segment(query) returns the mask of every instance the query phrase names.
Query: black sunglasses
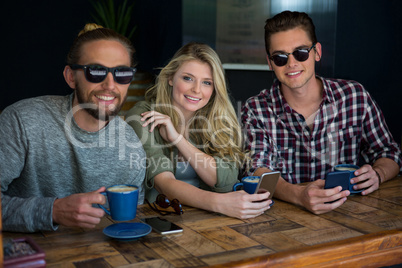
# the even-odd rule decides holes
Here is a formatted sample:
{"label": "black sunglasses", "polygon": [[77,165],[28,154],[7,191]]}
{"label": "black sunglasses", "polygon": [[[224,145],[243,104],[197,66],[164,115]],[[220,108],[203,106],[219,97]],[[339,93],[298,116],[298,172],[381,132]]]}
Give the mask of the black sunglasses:
{"label": "black sunglasses", "polygon": [[[180,215],[184,213],[182,207],[182,206],[178,199],[174,199],[171,201],[163,194],[159,194],[156,198],[155,202],[151,204],[147,199],[145,199],[146,203],[151,207],[151,209],[157,212],[162,215],[169,215],[173,213]],[[156,206],[166,209],[170,207],[174,208],[174,212],[173,212],[161,210]]]}
{"label": "black sunglasses", "polygon": [[308,49],[297,49],[291,53],[286,53],[274,54],[268,58],[274,62],[276,66],[280,67],[286,65],[288,61],[289,55],[292,54],[297,61],[301,62],[306,61],[309,57],[309,53],[316,45],[316,43],[315,43]]}
{"label": "black sunglasses", "polygon": [[132,82],[136,70],[135,68],[122,66],[118,67],[110,68],[100,65],[83,65],[73,64],[69,66],[74,70],[80,69],[84,70],[85,77],[88,82],[95,83],[99,83],[105,80],[105,79],[110,71],[114,77],[114,81],[120,84],[128,84]]}

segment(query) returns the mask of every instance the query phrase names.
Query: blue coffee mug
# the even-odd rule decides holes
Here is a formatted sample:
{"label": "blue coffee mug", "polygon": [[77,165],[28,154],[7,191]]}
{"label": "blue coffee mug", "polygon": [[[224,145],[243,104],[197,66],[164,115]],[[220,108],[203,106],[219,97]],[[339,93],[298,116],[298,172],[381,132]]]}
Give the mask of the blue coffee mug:
{"label": "blue coffee mug", "polygon": [[97,205],[104,210],[113,220],[118,221],[128,221],[134,219],[136,215],[138,201],[139,187],[134,185],[124,184],[114,185],[107,188],[106,191],[101,193],[106,196],[108,201],[109,209],[106,208],[100,204]]}
{"label": "blue coffee mug", "polygon": [[234,191],[240,190],[238,188],[242,189],[248,193],[250,194],[254,194],[256,190],[260,177],[258,176],[249,176],[241,179],[241,182],[234,184],[233,188],[233,192]]}
{"label": "blue coffee mug", "polygon": [[334,169],[335,171],[336,172],[347,171],[349,172],[349,190],[351,194],[359,193],[366,189],[354,190],[353,187],[356,184],[351,184],[350,181],[352,178],[356,177],[354,173],[356,170],[360,168],[359,166],[351,164],[338,164],[340,165],[336,165]]}

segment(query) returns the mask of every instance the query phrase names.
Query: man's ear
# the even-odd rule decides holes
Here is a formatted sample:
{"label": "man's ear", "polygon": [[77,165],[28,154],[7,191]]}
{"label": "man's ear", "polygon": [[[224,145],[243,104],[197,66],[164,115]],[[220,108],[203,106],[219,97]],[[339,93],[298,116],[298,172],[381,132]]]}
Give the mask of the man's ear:
{"label": "man's ear", "polygon": [[317,61],[317,62],[321,60],[322,54],[322,48],[321,43],[317,42],[315,47],[314,49],[316,53],[315,54],[315,61]]}
{"label": "man's ear", "polygon": [[70,88],[74,89],[76,88],[76,84],[74,75],[73,71],[70,66],[66,65],[63,72],[63,77],[64,75],[65,80],[70,87]]}
{"label": "man's ear", "polygon": [[272,61],[270,60],[268,55],[266,55],[267,60],[269,67],[270,70],[273,70]]}

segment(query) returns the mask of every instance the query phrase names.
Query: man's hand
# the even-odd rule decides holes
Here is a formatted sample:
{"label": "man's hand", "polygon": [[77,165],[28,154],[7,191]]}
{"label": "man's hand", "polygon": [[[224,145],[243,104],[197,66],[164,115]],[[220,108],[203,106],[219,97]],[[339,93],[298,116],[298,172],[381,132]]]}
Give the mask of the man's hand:
{"label": "man's hand", "polygon": [[[303,183],[303,185],[289,183],[281,177],[277,184],[274,197],[303,207],[315,214],[322,214],[330,211],[342,205],[350,194],[349,190],[343,191],[341,186],[335,187],[331,189],[324,189],[325,184],[325,180],[319,179],[307,184]],[[254,174],[255,176],[259,176],[265,172],[269,172],[271,170],[264,168],[259,168]]]}
{"label": "man's hand", "polygon": [[376,172],[375,171],[372,166],[371,166],[367,164],[365,165],[364,165],[354,173],[357,176],[353,178],[352,177],[351,182],[352,184],[356,183],[357,184],[353,186],[354,190],[358,190],[366,188],[361,194],[366,195],[378,189],[380,184],[380,179]]}
{"label": "man's hand", "polygon": [[62,225],[71,227],[94,228],[98,224],[105,213],[101,208],[92,207],[92,204],[105,204],[106,200],[106,197],[99,193],[105,191],[105,187],[102,187],[97,190],[93,192],[76,194],[71,195],[64,198],[56,199],[53,205],[53,222]]}
{"label": "man's hand", "polygon": [[[331,189],[324,189],[325,181],[320,179],[306,185],[302,191],[300,196],[302,205],[308,210],[316,214],[322,214],[330,211],[342,205],[350,194],[349,190],[342,191],[342,187],[338,186]],[[331,201],[333,203],[327,203]]]}

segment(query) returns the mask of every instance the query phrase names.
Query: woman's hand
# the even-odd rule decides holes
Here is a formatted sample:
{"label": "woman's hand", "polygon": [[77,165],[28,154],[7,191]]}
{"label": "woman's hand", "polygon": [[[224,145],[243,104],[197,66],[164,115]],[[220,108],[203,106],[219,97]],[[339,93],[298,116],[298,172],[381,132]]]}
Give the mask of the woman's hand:
{"label": "woman's hand", "polygon": [[145,121],[143,125],[141,126],[145,127],[149,125],[150,125],[150,132],[154,131],[155,127],[159,127],[159,132],[162,138],[166,141],[172,143],[176,143],[181,139],[182,135],[178,133],[172,122],[170,117],[168,116],[155,111],[149,111],[141,114],[142,118],[141,117],[141,121]]}
{"label": "woman's hand", "polygon": [[155,176],[154,181],[155,188],[159,193],[163,193],[171,199],[177,198],[181,203],[181,204],[219,213],[232,217],[243,219],[253,218],[263,214],[267,210],[269,209],[272,203],[272,199],[268,199],[270,194],[269,192],[258,194],[249,194],[243,190],[224,193],[220,193],[203,190],[180,180],[176,180],[173,173],[166,171]]}
{"label": "woman's hand", "polygon": [[272,199],[268,199],[270,193],[269,192],[254,194],[249,194],[242,190],[233,192],[219,194],[219,199],[217,212],[219,212],[228,216],[235,217],[240,219],[244,219],[253,218],[263,214],[267,210],[269,209],[272,203]]}

